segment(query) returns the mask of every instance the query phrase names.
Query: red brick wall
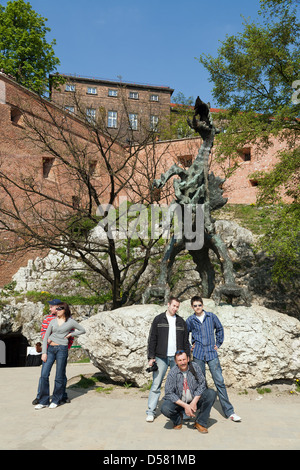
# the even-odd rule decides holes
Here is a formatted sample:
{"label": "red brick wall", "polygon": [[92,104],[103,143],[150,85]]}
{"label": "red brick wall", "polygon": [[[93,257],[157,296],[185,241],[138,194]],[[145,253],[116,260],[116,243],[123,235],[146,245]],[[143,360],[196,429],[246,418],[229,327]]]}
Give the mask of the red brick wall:
{"label": "red brick wall", "polygon": [[[252,204],[256,202],[257,194],[258,189],[253,178],[251,176],[254,172],[261,171],[270,171],[278,160],[277,151],[284,149],[284,142],[274,139],[273,144],[270,148],[263,152],[258,148],[253,146],[251,149],[251,160],[245,162],[241,156],[238,167],[232,175],[227,178],[223,186],[224,193],[224,197],[228,198],[228,203],[235,204]],[[190,158],[194,160],[201,144],[201,138],[196,138],[192,139],[185,139],[167,142],[157,142],[156,146],[157,148],[156,152],[164,156],[164,164],[165,168],[169,168],[173,163],[181,164],[185,160]],[[225,161],[222,165],[217,163],[214,158],[214,149],[211,154],[210,171],[213,171],[216,176],[224,177],[224,167],[228,170],[230,164],[229,160]],[[288,203],[290,199],[286,199]]]}
{"label": "red brick wall", "polygon": [[[86,155],[88,161],[95,162],[96,166],[93,181],[98,192],[102,195],[102,199],[108,199],[109,187],[108,176],[98,158],[97,148],[87,130],[77,118],[70,116],[51,104],[35,95],[0,73],[0,171],[13,178],[18,183],[23,184],[23,179],[31,180],[42,192],[68,203],[70,207],[64,210],[72,211],[73,196],[82,195],[81,183],[74,177],[70,182],[70,173],[59,161],[54,159],[53,165],[47,178],[44,177],[43,166],[44,159],[53,158],[53,155],[41,148],[39,144],[31,139],[33,135],[27,122],[18,110],[21,108],[31,123],[36,122],[43,128],[47,137],[55,142],[56,150],[68,155],[67,145],[61,139],[60,132],[63,128],[71,142],[71,140],[83,149],[82,156]],[[33,257],[32,252],[21,256],[17,255],[6,257],[0,255],[0,286],[10,282],[12,276],[20,266],[26,265],[28,260]],[[28,207],[28,201],[15,185],[5,182],[14,199],[17,203],[22,216],[28,225],[35,223],[32,212]],[[33,202],[38,203],[36,207],[55,217],[55,202],[49,204],[42,202],[38,195],[34,195]],[[0,244],[18,243],[18,237],[10,236],[7,231],[1,231],[0,236]],[[120,161],[119,153],[124,151],[119,145],[113,144],[110,152],[111,164],[116,160]],[[0,203],[5,202],[8,208],[12,208],[12,202],[8,193],[1,189],[1,199]],[[58,127],[53,125],[52,119],[56,120]],[[10,218],[10,228],[14,228],[13,222]],[[103,139],[102,145],[106,146],[107,142]],[[36,251],[34,257],[40,255]],[[73,157],[69,154],[70,162]]]}

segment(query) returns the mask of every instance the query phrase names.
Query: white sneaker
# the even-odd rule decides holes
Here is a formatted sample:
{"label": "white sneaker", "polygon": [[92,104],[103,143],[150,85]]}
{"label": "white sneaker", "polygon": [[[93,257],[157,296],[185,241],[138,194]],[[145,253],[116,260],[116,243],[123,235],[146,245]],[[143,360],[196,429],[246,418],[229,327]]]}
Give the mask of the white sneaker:
{"label": "white sneaker", "polygon": [[232,420],[232,421],[237,422],[241,421],[241,418],[237,415],[234,413],[228,417]]}
{"label": "white sneaker", "polygon": [[34,407],[36,408],[34,409],[39,410],[43,408],[47,407],[47,405],[45,405],[39,404]]}
{"label": "white sneaker", "polygon": [[147,415],[146,422],[153,422],[154,420],[154,416],[152,415]]}
{"label": "white sneaker", "polygon": [[57,407],[58,405],[52,402],[49,406],[50,409],[53,409]]}

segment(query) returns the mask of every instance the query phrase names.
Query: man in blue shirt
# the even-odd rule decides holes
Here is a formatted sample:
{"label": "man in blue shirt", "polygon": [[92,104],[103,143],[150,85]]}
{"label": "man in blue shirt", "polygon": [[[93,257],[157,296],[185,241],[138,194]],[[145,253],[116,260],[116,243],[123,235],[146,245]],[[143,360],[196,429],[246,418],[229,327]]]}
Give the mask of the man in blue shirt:
{"label": "man in blue shirt", "polygon": [[224,341],[224,329],[218,317],[214,314],[210,312],[206,312],[203,308],[203,302],[201,296],[194,296],[191,300],[191,305],[195,313],[189,317],[186,321],[188,332],[192,334],[193,356],[193,361],[197,363],[201,368],[202,372],[205,378],[205,365],[207,363],[217,390],[221,406],[226,417],[236,422],[242,419],[235,414],[233,407],[229,400],[222,373],[217,351]]}

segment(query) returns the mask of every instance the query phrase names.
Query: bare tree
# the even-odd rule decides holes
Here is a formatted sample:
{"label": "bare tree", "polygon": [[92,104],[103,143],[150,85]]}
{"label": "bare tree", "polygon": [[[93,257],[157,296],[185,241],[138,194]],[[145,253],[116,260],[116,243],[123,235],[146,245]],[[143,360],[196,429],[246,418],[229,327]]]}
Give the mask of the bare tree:
{"label": "bare tree", "polygon": [[[105,279],[110,286],[112,298],[112,309],[134,301],[140,278],[145,271],[158,240],[140,236],[133,238],[129,232],[126,238],[119,237],[121,231],[109,221],[110,211],[114,206],[118,221],[121,215],[118,206],[121,195],[126,197],[130,203],[153,203],[153,195],[150,190],[152,182],[163,169],[153,155],[145,164],[145,158],[153,142],[153,131],[145,132],[140,142],[133,142],[130,137],[130,125],[126,145],[120,130],[112,134],[107,127],[104,110],[100,110],[97,119],[82,112],[75,116],[42,99],[25,100],[22,96],[16,106],[22,119],[15,145],[26,149],[28,157],[23,159],[21,167],[16,159],[9,162],[4,149],[0,154],[0,232],[1,236],[0,253],[4,255],[30,250],[38,253],[44,249],[50,249],[83,263],[93,272]],[[124,105],[124,119],[128,119],[128,111]],[[81,109],[79,100],[76,105]],[[144,189],[148,186],[148,194]]]}

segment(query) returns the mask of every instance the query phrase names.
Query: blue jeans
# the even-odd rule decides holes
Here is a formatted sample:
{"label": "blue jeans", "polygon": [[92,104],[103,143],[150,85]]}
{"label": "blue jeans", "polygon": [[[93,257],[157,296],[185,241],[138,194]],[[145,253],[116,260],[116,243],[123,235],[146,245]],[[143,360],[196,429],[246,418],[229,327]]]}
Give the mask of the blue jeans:
{"label": "blue jeans", "polygon": [[[201,410],[196,418],[196,422],[202,426],[207,428],[207,424],[211,409],[214,403],[216,396],[216,392],[211,389],[206,389],[202,394],[197,404],[197,410]],[[181,416],[184,412],[184,408],[169,400],[164,399],[162,404],[161,411],[165,416],[172,420],[173,424],[175,426],[181,423]]]}
{"label": "blue jeans", "polygon": [[209,361],[202,360],[197,358],[193,357],[193,361],[197,363],[201,368],[202,372],[205,378],[205,364],[207,363],[212,376],[212,378],[216,387],[222,409],[227,419],[234,412],[233,407],[229,400],[222,373],[221,364],[220,366],[219,358],[217,357]]}
{"label": "blue jeans", "polygon": [[[67,379],[66,375],[65,374],[64,382],[64,386],[63,401],[67,400],[68,396],[66,391]],[[38,389],[36,399],[39,400],[40,398],[41,382],[41,377],[40,377],[38,385]],[[44,362],[42,365],[42,369],[44,364]]]}
{"label": "blue jeans", "polygon": [[148,400],[148,408],[146,412],[149,415],[155,415],[155,411],[157,406],[160,395],[161,390],[161,386],[169,365],[171,368],[175,366],[175,361],[174,356],[169,356],[165,358],[161,358],[157,357],[155,358],[158,368],[159,369],[153,372],[153,380],[152,385],[150,389]]}
{"label": "blue jeans", "polygon": [[54,346],[49,345],[47,353],[47,361],[43,364],[41,373],[40,384],[40,396],[39,403],[43,405],[49,405],[50,400],[49,385],[49,378],[53,364],[56,360],[56,369],[55,382],[53,394],[52,399],[52,403],[59,404],[63,397],[64,392],[65,388],[65,381],[66,369],[68,354],[68,346],[64,346],[60,345]]}

